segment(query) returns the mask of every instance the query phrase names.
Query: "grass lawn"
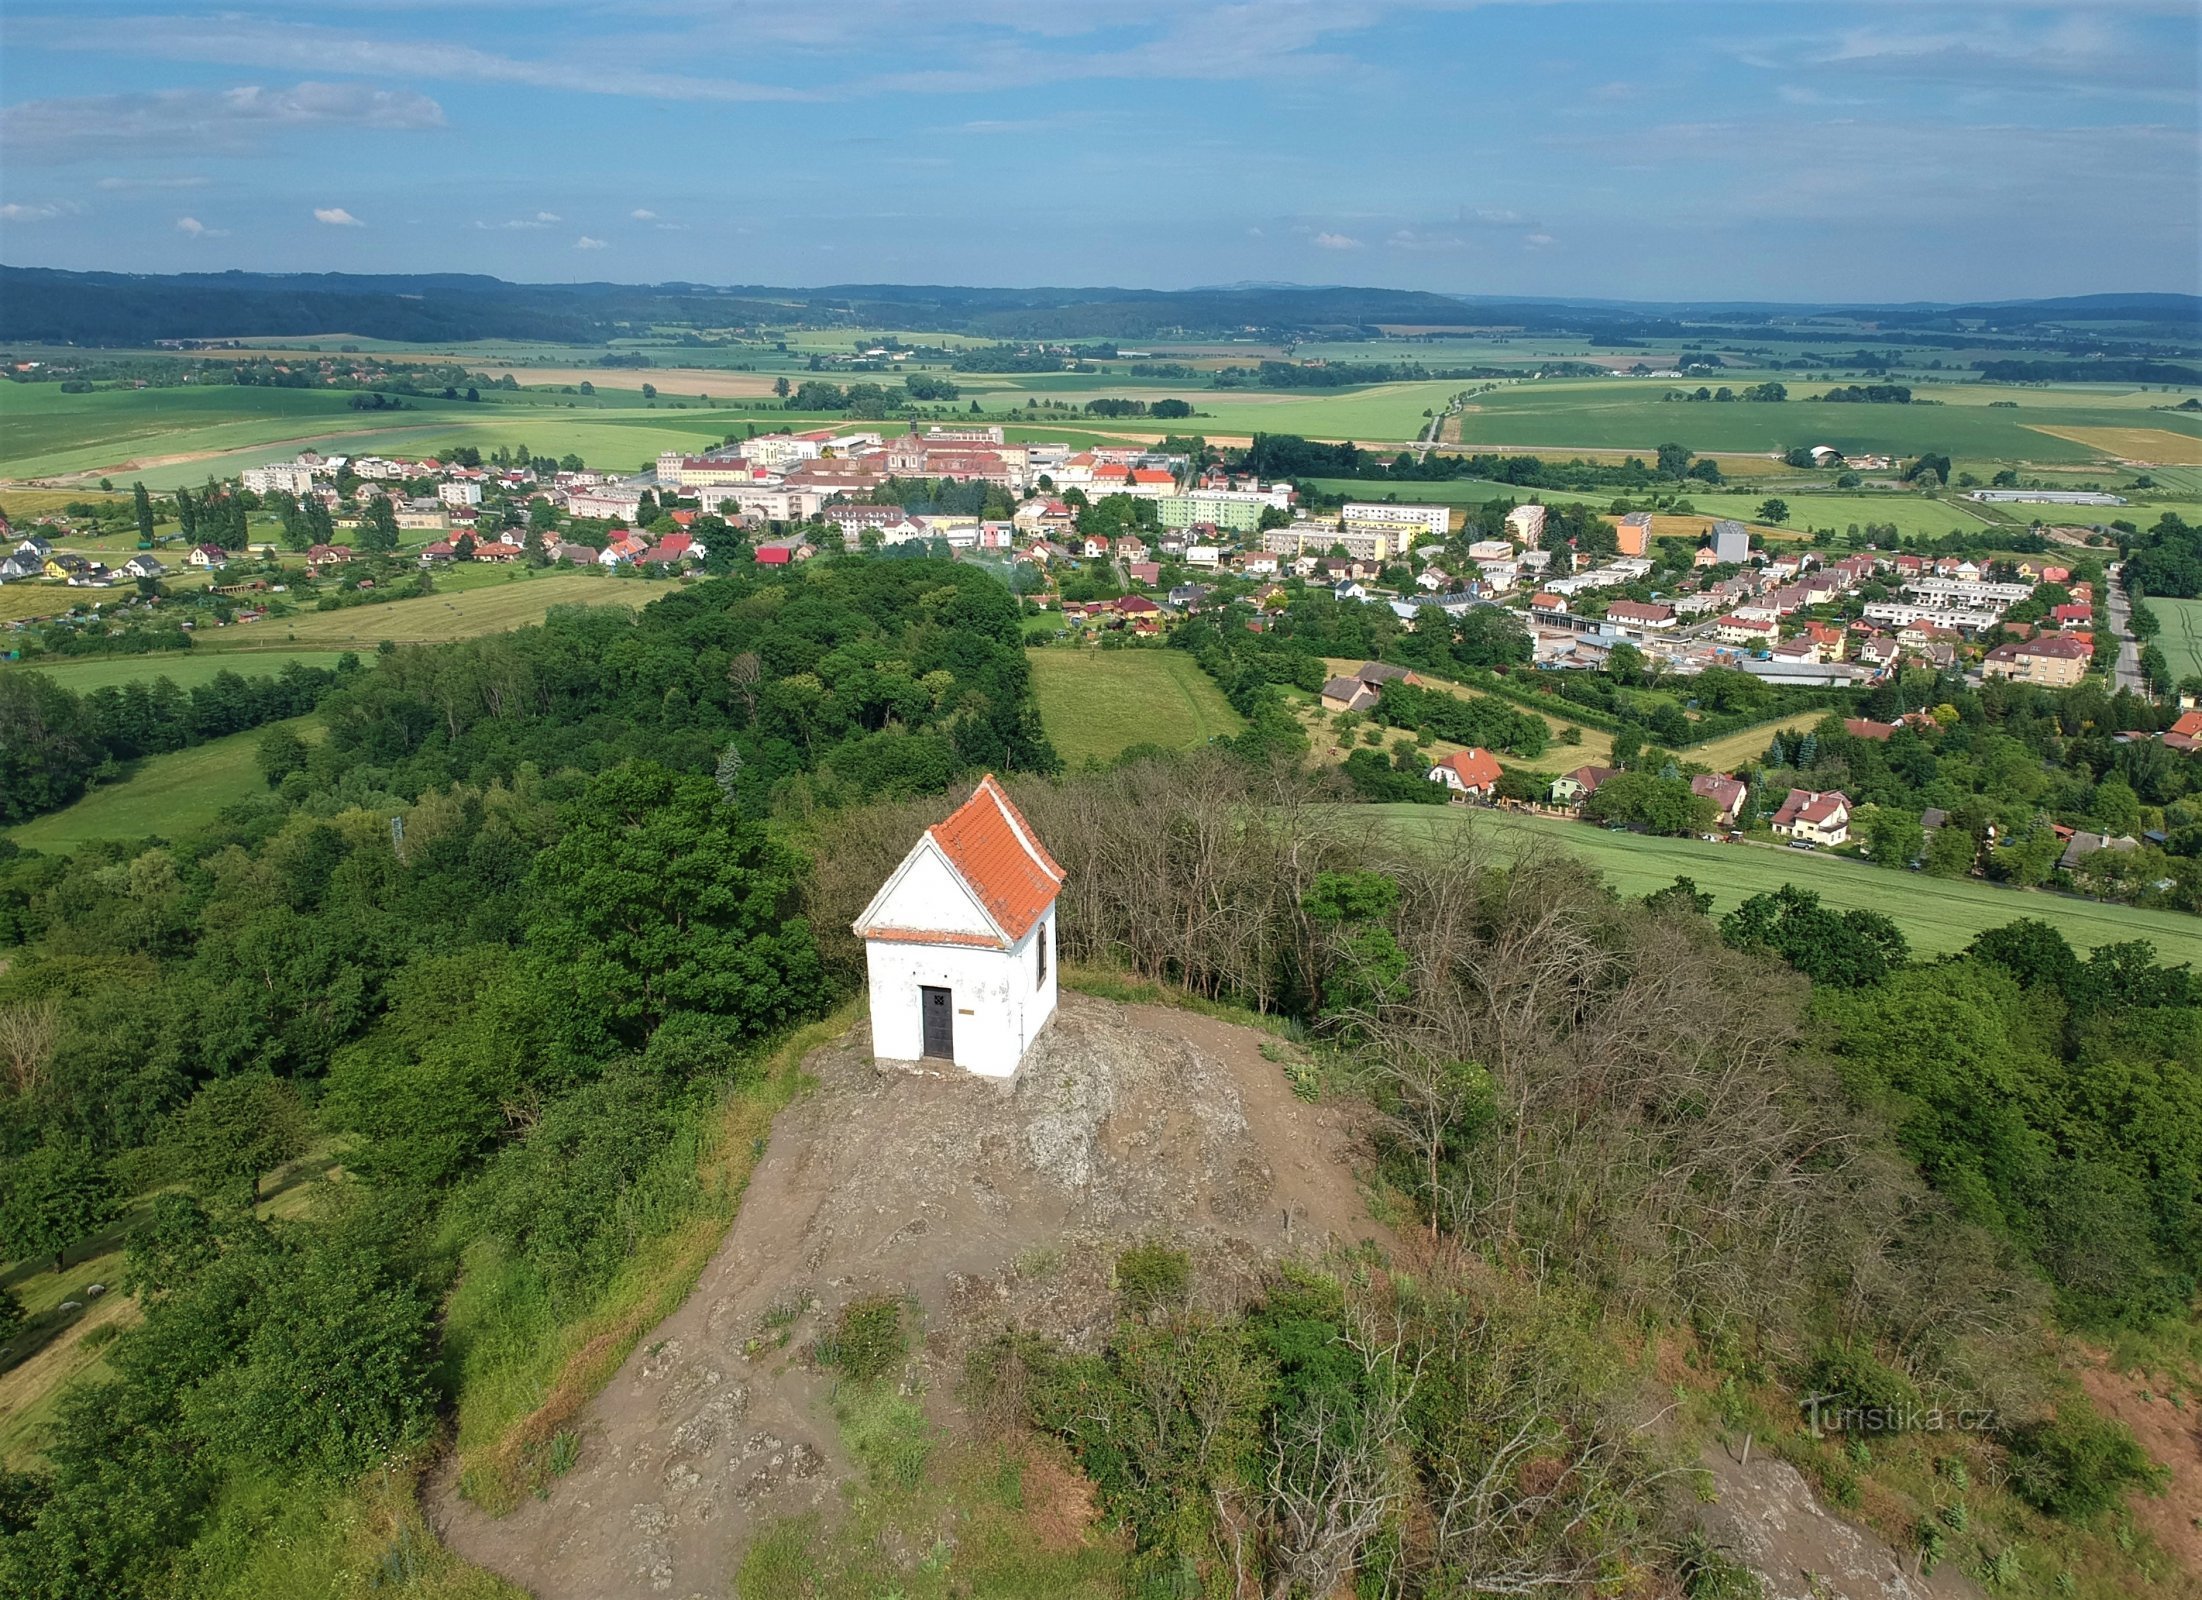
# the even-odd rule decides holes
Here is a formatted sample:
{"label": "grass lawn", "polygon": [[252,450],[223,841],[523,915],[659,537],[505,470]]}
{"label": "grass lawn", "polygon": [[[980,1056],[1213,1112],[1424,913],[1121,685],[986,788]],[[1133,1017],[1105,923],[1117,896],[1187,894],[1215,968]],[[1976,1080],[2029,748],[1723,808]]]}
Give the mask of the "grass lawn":
{"label": "grass lawn", "polygon": [[2174,683],[2192,674],[2202,673],[2202,600],[2169,599],[2150,596],[2145,603],[2160,623],[2160,633],[2155,641],[2162,650]]}
{"label": "grass lawn", "polygon": [[[251,729],[181,751],[145,758],[126,781],[94,789],[75,804],[14,827],[8,834],[19,846],[64,854],[86,842],[103,839],[131,840],[153,835],[171,838],[212,823],[223,808],[265,787],[254,760],[256,745],[265,729]],[[270,726],[288,726],[309,740],[319,737],[321,727],[310,715]]]}
{"label": "grass lawn", "polygon": [[291,645],[326,651],[372,651],[385,638],[401,644],[449,641],[539,623],[553,606],[568,604],[621,605],[636,609],[669,590],[669,584],[553,571],[459,591],[323,612],[309,611],[201,634],[197,650],[222,654],[279,650]]}
{"label": "grass lawn", "polygon": [[1068,766],[1076,767],[1088,761],[1108,762],[1135,743],[1180,748],[1197,746],[1218,735],[1236,735],[1244,722],[1189,655],[1179,650],[1137,649],[1051,649],[1027,651],[1045,731]]}
{"label": "grass lawn", "polygon": [[1792,883],[1815,891],[1835,910],[1879,910],[1897,921],[1918,954],[1934,955],[1962,948],[1979,932],[2027,916],[2049,921],[2081,951],[2109,942],[2146,938],[2165,962],[2202,961],[2202,920],[2179,913],[2107,905],[2067,896],[2007,888],[1975,880],[1940,880],[1817,853],[1749,844],[1719,844],[1609,832],[1588,823],[1492,810],[1394,805],[1372,808],[1408,836],[1443,846],[1465,831],[1495,837],[1508,849],[1562,848],[1591,862],[1622,896],[1638,897],[1684,874],[1715,896],[1715,914],[1730,910],[1744,898]]}
{"label": "grass lawn", "polygon": [[0,665],[0,673],[37,670],[61,686],[81,694],[107,686],[167,677],[185,691],[210,681],[220,672],[229,671],[248,677],[273,677],[290,664],[333,669],[342,653],[334,650],[223,651],[217,654],[162,653],[87,659],[45,658],[33,663]]}

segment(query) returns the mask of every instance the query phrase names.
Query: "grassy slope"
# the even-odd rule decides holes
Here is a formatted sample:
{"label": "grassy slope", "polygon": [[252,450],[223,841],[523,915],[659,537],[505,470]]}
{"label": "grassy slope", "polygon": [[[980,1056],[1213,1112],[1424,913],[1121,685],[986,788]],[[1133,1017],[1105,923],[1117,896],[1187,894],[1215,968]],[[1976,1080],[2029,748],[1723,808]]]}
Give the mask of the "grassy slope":
{"label": "grassy slope", "polygon": [[0,666],[0,673],[36,670],[72,692],[87,693],[99,688],[165,677],[187,690],[211,680],[220,672],[231,671],[250,678],[278,676],[287,665],[334,668],[342,651],[273,649],[211,653],[163,653],[86,659],[46,658],[32,664]]}
{"label": "grassy slope", "polygon": [[[16,826],[7,835],[23,847],[64,853],[92,840],[175,836],[212,823],[223,808],[265,787],[253,757],[263,730],[254,728],[185,750],[145,759],[127,781],[97,789],[70,806]],[[310,740],[320,735],[320,724],[309,715],[283,723]]]}
{"label": "grassy slope", "polygon": [[1037,650],[1028,652],[1038,704],[1047,733],[1068,765],[1076,767],[1089,759],[1106,762],[1131,745],[1145,743],[1176,747],[1193,747],[1215,736],[1236,734],[1244,723],[1189,655],[1175,650]]}
{"label": "grassy slope", "polygon": [[1610,832],[1585,823],[1504,812],[1404,805],[1372,808],[1403,832],[1441,846],[1469,832],[1497,838],[1506,849],[1561,848],[1588,860],[1625,896],[1638,896],[1686,874],[1716,897],[1716,913],[1731,909],[1744,898],[1791,883],[1817,891],[1831,908],[1880,910],[1897,921],[1919,954],[1937,954],[1963,947],[1977,932],[2026,916],[2050,921],[2081,950],[2109,942],[2146,938],[2166,961],[2202,961],[2202,920],[2175,913],[2105,905],[2066,896],[2016,890],[1971,880],[1939,880],[1814,853],[1745,844],[1721,845]]}
{"label": "grassy slope", "polygon": [[454,592],[441,592],[419,598],[270,619],[204,636],[197,647],[205,652],[251,652],[295,646],[327,650],[372,650],[384,639],[402,643],[442,642],[539,623],[552,606],[567,604],[640,606],[668,591],[664,584],[567,572],[548,572]]}

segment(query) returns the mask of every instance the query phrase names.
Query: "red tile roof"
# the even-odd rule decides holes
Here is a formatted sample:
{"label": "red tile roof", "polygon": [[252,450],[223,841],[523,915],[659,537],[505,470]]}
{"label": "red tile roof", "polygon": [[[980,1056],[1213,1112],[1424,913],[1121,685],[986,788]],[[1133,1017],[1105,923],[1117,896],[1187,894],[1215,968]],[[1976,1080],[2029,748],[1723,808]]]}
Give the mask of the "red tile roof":
{"label": "red tile roof", "polygon": [[1437,763],[1438,767],[1451,770],[1459,779],[1462,787],[1470,789],[1486,789],[1496,784],[1501,776],[1500,764],[1489,752],[1479,747],[1475,747],[1449,755]]}
{"label": "red tile roof", "polygon": [[1054,902],[1065,875],[991,773],[963,806],[927,832],[1012,942],[1024,937]]}

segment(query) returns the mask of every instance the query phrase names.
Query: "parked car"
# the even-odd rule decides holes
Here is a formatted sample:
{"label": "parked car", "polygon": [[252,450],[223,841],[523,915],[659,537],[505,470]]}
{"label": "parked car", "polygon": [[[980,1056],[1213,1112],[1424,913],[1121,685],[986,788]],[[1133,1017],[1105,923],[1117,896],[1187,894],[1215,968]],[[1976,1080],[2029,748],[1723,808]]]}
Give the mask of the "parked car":
{"label": "parked car", "polygon": [[1792,849],[1807,851],[1813,851],[1817,849],[1817,845],[1813,842],[1804,840],[1790,840],[1788,847]]}

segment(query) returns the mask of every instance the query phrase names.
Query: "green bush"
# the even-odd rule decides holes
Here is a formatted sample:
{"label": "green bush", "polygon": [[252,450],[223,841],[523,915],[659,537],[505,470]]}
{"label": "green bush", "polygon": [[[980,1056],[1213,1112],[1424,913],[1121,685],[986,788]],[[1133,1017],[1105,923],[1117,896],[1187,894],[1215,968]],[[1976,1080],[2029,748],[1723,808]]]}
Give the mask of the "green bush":
{"label": "green bush", "polygon": [[1879,1433],[1901,1431],[1920,1406],[1919,1391],[1907,1377],[1881,1362],[1864,1343],[1843,1339],[1823,1345],[1807,1370],[1806,1383],[1815,1394],[1825,1397],[1820,1409],[1823,1416],[1830,1410],[1842,1411],[1841,1429]]}
{"label": "green bush", "polygon": [[2155,1485],[2164,1471],[2150,1460],[2124,1425],[2076,1405],[2060,1410],[2054,1417],[2022,1426],[2010,1437],[2010,1485],[2014,1492],[2044,1513],[2082,1522],[2115,1505],[2128,1487]]}
{"label": "green bush", "polygon": [[881,1295],[850,1301],[838,1314],[833,1331],[820,1342],[817,1354],[821,1363],[856,1381],[872,1381],[886,1376],[900,1364],[905,1348],[902,1299]]}
{"label": "green bush", "polygon": [[1159,1242],[1147,1242],[1129,1247],[1116,1258],[1115,1273],[1118,1288],[1133,1308],[1142,1311],[1179,1306],[1187,1300],[1190,1284],[1190,1266],[1188,1253]]}

